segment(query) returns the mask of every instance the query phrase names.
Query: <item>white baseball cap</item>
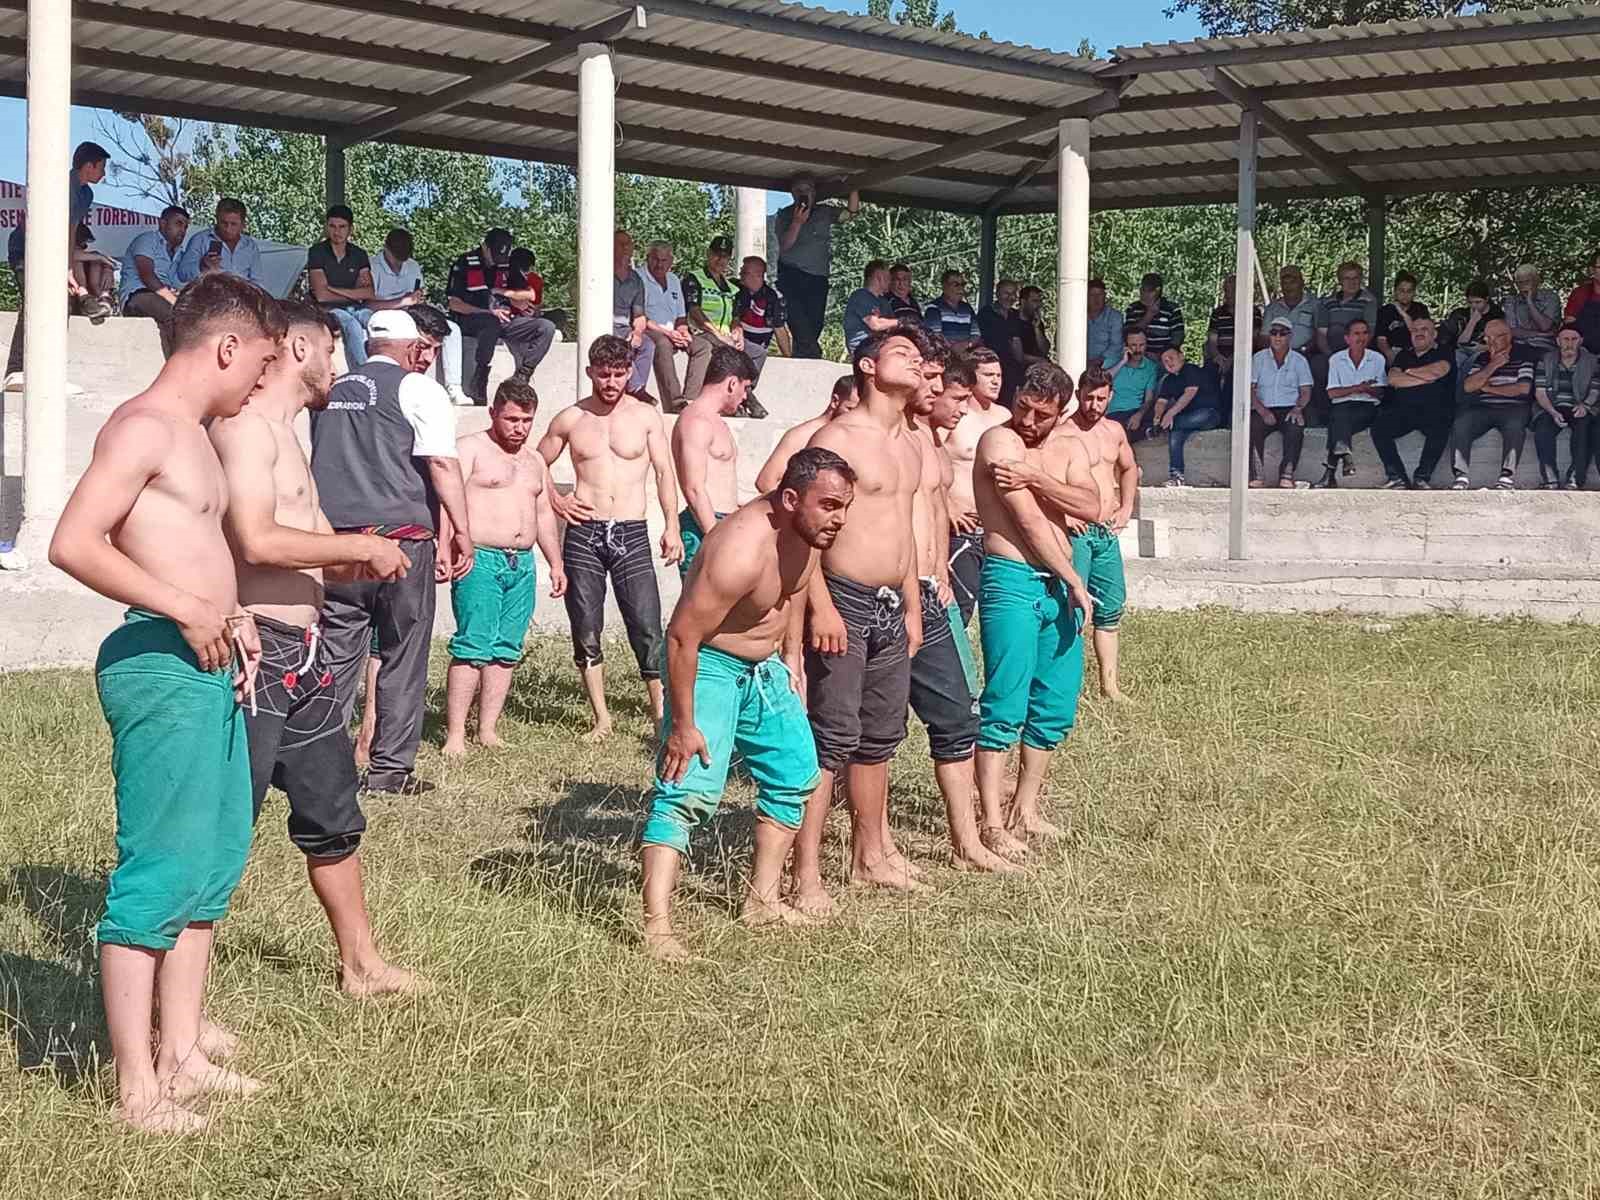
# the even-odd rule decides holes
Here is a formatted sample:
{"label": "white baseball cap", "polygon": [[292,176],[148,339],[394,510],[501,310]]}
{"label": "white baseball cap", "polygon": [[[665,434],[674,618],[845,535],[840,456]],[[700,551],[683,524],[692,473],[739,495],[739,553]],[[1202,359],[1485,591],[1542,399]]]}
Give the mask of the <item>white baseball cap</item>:
{"label": "white baseball cap", "polygon": [[418,329],[412,317],[402,309],[389,309],[376,312],[372,315],[368,324],[368,338],[373,340],[417,341],[420,337]]}

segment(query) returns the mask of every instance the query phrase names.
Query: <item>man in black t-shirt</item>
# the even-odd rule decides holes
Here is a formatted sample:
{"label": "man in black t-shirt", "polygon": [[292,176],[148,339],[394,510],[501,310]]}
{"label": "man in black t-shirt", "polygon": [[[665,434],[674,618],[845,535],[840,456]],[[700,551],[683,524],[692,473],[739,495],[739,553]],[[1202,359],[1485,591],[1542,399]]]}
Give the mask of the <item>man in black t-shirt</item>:
{"label": "man in black t-shirt", "polygon": [[[1387,375],[1388,391],[1370,429],[1375,448],[1385,468],[1387,489],[1426,489],[1449,443],[1454,406],[1453,355],[1438,345],[1436,323],[1427,315],[1412,318],[1406,329],[1410,344],[1394,353]],[[1415,472],[1409,476],[1397,447],[1397,439],[1416,430],[1424,434],[1424,442]]]}
{"label": "man in black t-shirt", "polygon": [[1413,343],[1413,325],[1417,319],[1432,316],[1427,306],[1415,299],[1416,277],[1408,272],[1401,272],[1396,276],[1394,286],[1394,299],[1379,310],[1374,332],[1377,348],[1392,367],[1399,352],[1411,348]]}
{"label": "man in black t-shirt", "polygon": [[350,240],[353,232],[353,212],[348,206],[334,205],[327,210],[324,239],[309,248],[306,262],[307,280],[315,301],[337,319],[340,328],[347,368],[352,370],[366,360],[367,325],[372,311],[365,305],[375,297],[370,260],[366,251]]}

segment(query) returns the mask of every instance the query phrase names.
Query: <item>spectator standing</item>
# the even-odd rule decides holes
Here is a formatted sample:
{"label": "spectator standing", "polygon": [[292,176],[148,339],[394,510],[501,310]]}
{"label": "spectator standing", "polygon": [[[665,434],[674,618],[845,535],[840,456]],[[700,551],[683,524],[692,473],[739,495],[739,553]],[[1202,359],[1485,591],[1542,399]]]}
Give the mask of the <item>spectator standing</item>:
{"label": "spectator standing", "polygon": [[1139,298],[1129,305],[1125,313],[1125,325],[1135,327],[1145,334],[1148,353],[1155,359],[1170,346],[1183,344],[1186,332],[1183,314],[1178,304],[1164,296],[1164,279],[1159,273],[1150,272],[1141,279]]}
{"label": "spectator standing", "polygon": [[734,319],[743,335],[744,349],[753,366],[754,376],[744,402],[735,414],[760,419],[768,414],[755,397],[755,386],[759,381],[771,344],[775,338],[786,357],[793,357],[792,336],[787,324],[787,311],[783,295],[766,281],[766,261],[759,256],[747,256],[741,264],[740,286],[734,300]]}
{"label": "spectator standing", "polygon": [[370,258],[364,249],[350,240],[353,232],[353,212],[348,206],[336,205],[328,208],[325,220],[325,238],[309,248],[306,263],[308,282],[313,297],[338,323],[343,341],[347,370],[359,366],[366,356],[367,324],[373,312],[367,304],[375,298]]}
{"label": "spectator standing", "polygon": [[1314,384],[1311,368],[1302,352],[1290,348],[1296,333],[1296,320],[1286,312],[1267,318],[1267,348],[1254,353],[1251,363],[1252,384],[1250,426],[1250,487],[1262,486],[1265,441],[1274,431],[1282,436],[1282,452],[1277,486],[1293,489],[1303,444],[1306,412],[1311,402]]}
{"label": "spectator standing", "polygon": [[[1371,429],[1374,445],[1386,471],[1386,487],[1425,490],[1431,486],[1430,481],[1448,445],[1454,409],[1453,355],[1439,345],[1436,324],[1429,316],[1413,317],[1406,326],[1409,344],[1394,354],[1387,375],[1389,390]],[[1398,451],[1397,438],[1417,430],[1425,437],[1415,473],[1409,477]]]}
{"label": "spectator standing", "polygon": [[917,325],[921,323],[925,306],[915,295],[912,284],[912,268],[904,263],[897,263],[890,268],[890,286],[889,299],[893,308],[893,315],[902,323]]}
{"label": "spectator standing", "polygon": [[1522,264],[1513,273],[1514,293],[1506,298],[1503,305],[1505,318],[1517,346],[1540,357],[1555,346],[1555,336],[1562,319],[1562,305],[1556,293],[1543,285],[1540,271],[1532,265]]}
{"label": "spectator standing", "polygon": [[1121,352],[1109,356],[1103,365],[1110,375],[1111,395],[1105,417],[1123,426],[1130,439],[1140,431],[1154,403],[1160,365],[1147,354],[1147,336],[1142,328],[1131,323],[1125,328]]}
{"label": "spectator standing", "polygon": [[1378,303],[1374,294],[1364,286],[1363,271],[1357,263],[1346,261],[1337,268],[1338,287],[1321,303],[1317,325],[1318,351],[1326,357],[1330,359],[1347,348],[1345,331],[1350,321],[1359,318],[1365,321],[1369,332],[1376,327]]}
{"label": "spectator standing", "polygon": [[734,304],[739,286],[738,281],[730,277],[729,270],[733,246],[731,238],[717,235],[710,243],[703,270],[685,272],[682,280],[688,325],[692,332],[683,398],[692,399],[703,389],[712,354],[719,345],[728,345],[741,351],[745,349],[743,332],[734,319]]}
{"label": "spectator standing", "polygon": [[264,282],[259,245],[245,230],[248,216],[246,205],[235,197],[222,197],[216,206],[213,226],[191,235],[177,266],[177,277],[184,283],[191,282],[202,274],[217,272],[235,275],[261,286]]}
{"label": "spectator standing", "polygon": [[[1223,279],[1221,303],[1213,309],[1209,319],[1205,347],[1206,364],[1212,369],[1219,386],[1223,384],[1231,375],[1235,346],[1235,319],[1236,275],[1230,274]],[[1261,307],[1257,306],[1253,308],[1253,320],[1247,352],[1252,354],[1259,343],[1263,315]]]}
{"label": "spectator standing", "polygon": [[[382,665],[376,684],[376,724],[366,785],[369,791],[414,796],[433,789],[412,771],[422,730],[430,644],[436,603],[435,566],[442,562],[444,578],[460,578],[472,570],[474,551],[457,452],[455,418],[447,392],[424,373],[432,364],[412,316],[398,309],[375,313],[368,325],[369,358],[335,383],[326,409],[311,416],[312,470],[327,518],[335,531],[373,534],[397,541],[412,565],[397,582],[327,582],[322,615],[323,643],[346,724],[353,712],[359,679],[376,634],[376,653]],[[442,510],[452,525],[450,545],[438,546],[436,513]]]}
{"label": "spectator standing", "polygon": [[[928,306],[921,321],[929,331],[941,333],[952,349],[961,349],[979,337],[979,331],[976,321],[976,313],[965,299],[967,283],[961,271],[947,270],[941,278],[941,296]],[[898,302],[891,299],[894,315],[898,316]]]}
{"label": "spectator standing", "polygon": [[1395,277],[1393,299],[1379,310],[1376,327],[1377,349],[1392,366],[1399,352],[1410,349],[1413,343],[1412,327],[1416,320],[1432,316],[1427,306],[1414,298],[1417,285],[1416,277],[1408,272],[1401,272]]}
{"label": "spectator standing", "polygon": [[1353,435],[1371,427],[1383,398],[1387,380],[1387,366],[1381,355],[1370,349],[1371,327],[1364,317],[1350,316],[1344,326],[1346,348],[1330,357],[1327,392],[1330,406],[1326,464],[1323,476],[1314,486],[1320,488],[1337,487],[1339,472],[1346,476],[1353,474]]}
{"label": "spectator standing", "polygon": [[119,306],[125,316],[151,318],[157,326],[164,358],[170,358],[173,350],[172,312],[181,284],[177,277],[175,255],[180,253],[189,225],[189,213],[175,204],[162,210],[157,228],[140,233],[129,244],[122,261]]}
{"label": "spectator standing", "polygon": [[993,301],[978,311],[977,322],[983,343],[999,357],[1003,379],[1000,403],[1009,408],[1011,396],[1024,371],[1024,363],[1012,343],[1013,325],[1021,283],[1011,279],[1002,279],[996,285]]}
{"label": "spectator standing", "polygon": [[[367,303],[373,312],[397,309],[410,309],[426,301],[421,264],[414,257],[414,238],[409,230],[398,227],[390,229],[378,256],[369,258],[375,297]],[[454,321],[446,321],[447,332],[441,343],[440,363],[444,386],[454,405],[470,405],[472,401],[461,388],[462,336],[460,327]]]}
{"label": "spectator standing", "polygon": [[1042,289],[1031,284],[1020,289],[1018,310],[1013,318],[1012,332],[1024,369],[1037,362],[1050,362],[1051,343],[1044,324],[1044,295]]}
{"label": "spectator standing", "polygon": [[670,243],[656,240],[648,247],[645,267],[638,272],[643,287],[646,324],[645,333],[651,344],[655,376],[664,412],[676,412],[683,396],[674,361],[675,352],[689,350],[691,341],[681,279],[672,269],[674,256]]}
{"label": "spectator standing", "polygon": [[822,356],[819,340],[825,318],[832,252],[831,248],[832,226],[856,217],[860,204],[858,192],[850,192],[846,207],[817,203],[815,177],[803,173],[791,183],[792,203],[776,212],[774,228],[779,241],[777,286],[789,305],[796,357],[816,359]]}
{"label": "spectator standing", "polygon": [[874,259],[867,263],[863,272],[863,285],[847,298],[843,321],[847,351],[853,352],[855,348],[873,334],[894,329],[899,323],[893,315],[892,306],[887,298],[888,276],[887,264],[882,259]]}
{"label": "spectator standing", "polygon": [[1124,313],[1107,303],[1107,289],[1103,280],[1093,279],[1087,286],[1087,336],[1086,363],[1104,363],[1107,356],[1115,352],[1120,354],[1124,321]]}
{"label": "spectator standing", "polygon": [[1576,323],[1583,338],[1585,348],[1595,354],[1600,354],[1600,250],[1590,257],[1589,278],[1572,291],[1565,306],[1565,318]]}
{"label": "spectator standing", "polygon": [[487,405],[489,375],[496,344],[504,340],[514,360],[513,378],[529,381],[555,339],[555,324],[541,315],[516,312],[505,293],[525,288],[527,281],[510,270],[510,257],[514,240],[508,229],[494,228],[487,231],[480,246],[458,256],[451,267],[447,288],[449,312],[464,334],[475,338],[475,363],[470,383],[464,382],[464,391],[476,405]]}
{"label": "spectator standing", "polygon": [[1155,402],[1151,433],[1167,432],[1169,448],[1169,487],[1186,487],[1184,450],[1188,438],[1194,433],[1220,427],[1221,417],[1215,373],[1208,368],[1187,361],[1182,346],[1173,345],[1162,354],[1161,363],[1164,373]]}
{"label": "spectator standing", "polygon": [[[1593,440],[1594,412],[1600,405],[1600,378],[1596,357],[1584,347],[1581,332],[1575,322],[1565,322],[1557,334],[1555,347],[1545,354],[1536,377],[1534,414],[1532,424],[1543,487],[1547,490],[1576,489],[1586,482]],[[1563,428],[1570,432],[1570,465],[1565,475],[1559,472],[1557,462],[1557,437]]]}
{"label": "spectator standing", "polygon": [[1502,490],[1514,490],[1516,471],[1526,432],[1536,372],[1536,360],[1515,346],[1508,322],[1499,318],[1488,321],[1484,332],[1485,346],[1470,363],[1463,385],[1467,401],[1457,410],[1452,434],[1454,490],[1468,490],[1471,447],[1475,441],[1491,430],[1498,431],[1501,441],[1501,467],[1497,487]]}

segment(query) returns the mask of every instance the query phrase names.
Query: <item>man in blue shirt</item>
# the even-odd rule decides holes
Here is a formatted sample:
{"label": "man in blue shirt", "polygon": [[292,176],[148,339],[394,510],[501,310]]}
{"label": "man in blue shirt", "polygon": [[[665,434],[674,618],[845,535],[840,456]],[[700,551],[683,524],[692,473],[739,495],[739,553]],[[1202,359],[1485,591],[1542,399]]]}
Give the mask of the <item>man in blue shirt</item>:
{"label": "man in blue shirt", "polygon": [[185,284],[204,274],[219,271],[238,276],[258,285],[264,285],[260,251],[256,241],[244,232],[247,216],[246,204],[236,198],[224,197],[217,203],[215,225],[192,236],[177,264],[178,279]]}
{"label": "man in blue shirt", "polygon": [[157,228],[138,234],[129,245],[122,260],[119,293],[119,307],[125,316],[150,318],[157,324],[164,357],[170,357],[173,349],[172,312],[181,283],[177,280],[175,256],[179,253],[190,224],[189,212],[175,204],[162,211]]}
{"label": "man in blue shirt", "polygon": [[975,310],[965,301],[966,281],[961,271],[947,270],[941,279],[942,295],[928,306],[923,317],[923,323],[929,332],[940,332],[953,349],[964,347],[978,336]]}
{"label": "man in blue shirt", "polygon": [[883,259],[874,259],[867,264],[863,273],[863,286],[850,295],[846,303],[843,322],[847,350],[851,351],[873,334],[896,328],[898,323],[886,296],[889,277],[888,265]]}

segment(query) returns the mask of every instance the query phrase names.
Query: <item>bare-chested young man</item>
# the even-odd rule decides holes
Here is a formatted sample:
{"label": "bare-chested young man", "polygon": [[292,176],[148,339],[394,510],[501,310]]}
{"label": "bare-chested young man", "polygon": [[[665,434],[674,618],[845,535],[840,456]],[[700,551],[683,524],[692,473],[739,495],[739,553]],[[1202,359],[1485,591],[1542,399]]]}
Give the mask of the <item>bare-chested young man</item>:
{"label": "bare-chested young man", "polygon": [[953,863],[958,869],[1007,872],[1017,869],[1008,860],[984,847],[974,810],[974,750],[979,730],[977,672],[967,635],[951,593],[947,552],[951,528],[950,489],[954,470],[943,441],[962,419],[975,382],[972,365],[959,356],[949,357],[942,338],[925,361],[924,375],[934,394],[930,413],[912,422],[923,456],[921,483],[913,514],[922,608],[923,644],[911,664],[910,705],[927,729],[935,776],[945,804]]}
{"label": "bare-chested young man", "polygon": [[949,491],[952,528],[947,552],[951,585],[964,624],[969,624],[976,605],[982,567],[984,530],[979,522],[973,492],[973,464],[979,439],[989,429],[1008,422],[1012,413],[998,402],[1004,382],[1001,361],[992,349],[980,346],[966,352],[965,357],[971,363],[975,379],[965,415],[944,440],[944,449],[955,469]]}
{"label": "bare-chested young man", "polygon": [[1126,601],[1126,583],[1119,536],[1130,519],[1137,499],[1138,469],[1126,432],[1118,421],[1105,419],[1111,395],[1110,375],[1092,367],[1083,380],[1093,385],[1080,390],[1077,411],[1059,423],[1053,437],[1075,440],[1083,448],[1097,492],[1092,502],[1081,492],[1066,488],[1059,480],[1026,471],[1015,477],[1002,475],[1003,482],[1031,487],[1041,501],[1066,523],[1074,556],[1094,601],[1093,638],[1101,695],[1114,702],[1124,699],[1119,684],[1119,628]]}
{"label": "bare-chested young man", "polygon": [[[244,867],[251,838],[250,767],[240,699],[252,689],[261,651],[251,619],[239,606],[234,562],[221,526],[228,502],[227,484],[204,423],[239,412],[277,352],[284,325],[278,305],[267,293],[238,277],[214,272],[184,289],[172,309],[172,353],[149,388],[116,408],[96,438],[93,457],[60,516],[49,550],[49,561],[96,592],[129,606],[125,623],[103,641],[96,665],[97,689],[111,733],[117,809],[117,863],[97,933],[106,1019],[117,1076],[116,1118],[134,1127],[158,1133],[198,1133],[207,1121],[184,1104],[206,1092],[242,1094],[260,1088],[258,1082],[213,1064],[202,1038],[202,1001],[215,921],[224,917]],[[160,1047],[152,1052],[152,1010],[159,997]]]}
{"label": "bare-chested young man", "polygon": [[659,546],[665,563],[677,563],[683,554],[677,514],[677,494],[666,433],[658,411],[626,393],[635,352],[626,339],[605,334],[589,347],[587,370],[594,392],[555,417],[539,445],[539,452],[550,466],[570,447],[577,488],[569,499],[551,495],[558,515],[568,522],[562,546],[568,584],[565,599],[577,662],[595,722],[585,740],[596,741],[609,735],[613,726],[605,697],[602,643],[606,583],[608,575],[641,676],[646,681],[654,722],[659,727],[663,709],[660,656],[662,643],[660,598],[645,518],[647,477],[653,470],[658,500],[666,526]]}
{"label": "bare-chested young man", "polygon": [[243,413],[212,424],[210,436],[226,475],[229,497],[224,527],[237,564],[240,602],[253,614],[263,649],[261,667],[245,709],[252,780],[252,819],[258,819],[269,787],[275,784],[287,794],[289,838],[305,856],[310,883],[330,922],[338,949],[340,989],[354,998],[418,991],[422,982],[411,973],[388,964],[377,951],[365,903],[359,845],[367,825],[357,797],[359,782],[350,735],[323,652],[319,624],[325,578],[387,581],[402,578],[411,563],[396,540],[365,534],[334,534],[320,506],[317,489],[293,425],[301,412],[325,408],[333,380],[334,339],[326,308],[301,302],[282,306],[288,328],[277,355]]}
{"label": "bare-chested young man", "polygon": [[835,452],[855,465],[857,476],[851,522],[824,554],[808,595],[810,631],[806,655],[807,701],[822,774],[794,847],[792,879],[795,906],[812,915],[827,915],[834,906],[821,882],[821,844],[837,775],[844,774],[852,821],[851,878],[856,882],[906,889],[921,888],[909,864],[887,836],[888,762],[906,735],[911,660],[923,640],[919,586],[911,513],[921,476],[922,452],[907,419],[926,412],[932,397],[924,386],[920,351],[914,338],[890,329],[863,339],[852,356],[860,404],[817,430],[811,445]]}
{"label": "bare-chested young man", "polygon": [[645,947],[654,956],[672,961],[688,957],[670,922],[671,900],[691,832],[715,813],[735,751],[758,785],[754,862],[742,914],[747,925],[795,923],[804,919],[778,895],[782,870],[819,773],[812,733],[800,695],[806,594],[821,555],[837,538],[853,499],[854,472],[838,454],[810,447],[795,454],[779,487],[739,509],[708,534],[667,632],[669,701],[660,766],[643,835]]}
{"label": "bare-chested young man", "polygon": [[[986,674],[980,705],[977,775],[987,845],[1001,853],[1014,856],[1027,848],[1014,834],[1050,834],[1056,831],[1039,814],[1039,796],[1051,757],[1074,724],[1083,671],[1082,624],[1093,605],[1062,528],[1027,487],[1001,484],[1001,472],[1027,467],[1084,491],[1094,488],[1083,449],[1076,440],[1050,437],[1072,395],[1072,381],[1054,363],[1031,363],[1013,396],[1011,421],[986,432],[979,441],[974,468],[974,499],[985,534],[985,557],[979,592],[980,631]],[[1004,812],[1003,792],[1006,759],[1020,740],[1022,748],[1017,786],[1009,815]]]}
{"label": "bare-chested young man", "polygon": [[685,552],[679,564],[680,575],[686,577],[692,561],[709,529],[739,506],[738,446],[726,417],[733,415],[744,402],[755,376],[754,365],[742,350],[721,343],[711,350],[700,392],[681,409],[669,440],[678,483],[685,502],[679,524]]}
{"label": "bare-chested young man", "polygon": [[[550,569],[550,597],[561,597],[567,590],[546,462],[529,441],[539,397],[530,382],[514,376],[498,385],[487,430],[461,437],[457,443],[475,549],[472,570],[452,583],[451,597],[456,630],[449,643],[451,661],[447,674],[445,755],[458,757],[466,752],[466,721],[475,693],[479,708],[476,741],[487,748],[500,745],[497,726],[534,611],[537,585],[534,549],[536,543]],[[448,541],[448,518],[443,518],[442,540]]]}
{"label": "bare-chested young man", "polygon": [[778,485],[793,455],[808,444],[816,431],[839,414],[852,410],[859,401],[853,374],[839,376],[834,385],[827,405],[822,413],[786,430],[756,477],[756,489],[763,495]]}

